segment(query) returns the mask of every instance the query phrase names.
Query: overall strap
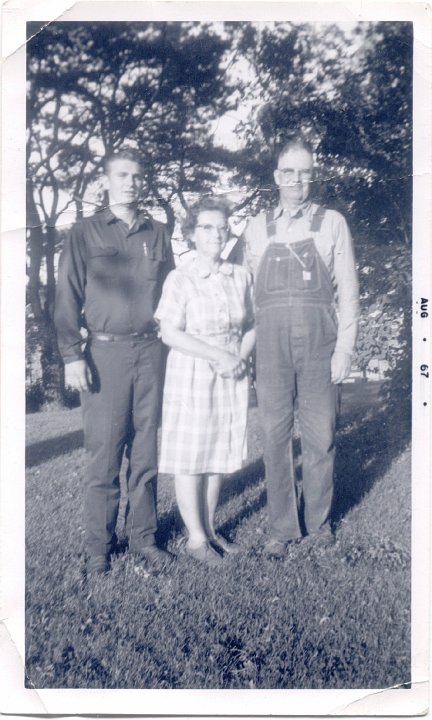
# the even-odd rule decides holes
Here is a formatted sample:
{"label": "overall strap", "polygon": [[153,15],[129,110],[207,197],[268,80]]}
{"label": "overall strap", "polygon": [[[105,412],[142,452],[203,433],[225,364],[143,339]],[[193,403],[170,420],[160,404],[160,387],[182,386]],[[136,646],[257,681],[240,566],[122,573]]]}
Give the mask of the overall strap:
{"label": "overall strap", "polygon": [[318,207],[313,216],[310,228],[310,231],[316,233],[320,231],[323,219],[326,211],[323,206],[318,206]]}
{"label": "overall strap", "polygon": [[275,236],[276,234],[276,222],[274,216],[274,209],[271,209],[267,212],[266,217],[266,226],[267,238],[269,239]]}
{"label": "overall strap", "polygon": [[[316,233],[320,231],[323,219],[325,215],[326,209],[322,206],[318,206],[313,216],[310,228],[310,231]],[[270,239],[276,235],[276,222],[274,217],[275,213],[274,209],[270,209],[266,215],[266,228],[267,238]]]}

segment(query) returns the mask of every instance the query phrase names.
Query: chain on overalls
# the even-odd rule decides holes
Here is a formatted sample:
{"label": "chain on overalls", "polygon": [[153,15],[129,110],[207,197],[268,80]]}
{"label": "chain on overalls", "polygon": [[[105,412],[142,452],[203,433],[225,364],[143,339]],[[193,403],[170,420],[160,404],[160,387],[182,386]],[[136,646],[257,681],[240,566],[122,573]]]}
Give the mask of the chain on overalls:
{"label": "chain on overalls", "polygon": [[257,390],[259,411],[263,430],[270,531],[271,537],[283,541],[294,539],[303,535],[299,519],[293,458],[292,435],[294,420],[294,403],[297,398],[302,450],[302,480],[304,511],[304,529],[308,534],[317,531],[329,518],[333,493],[334,443],[336,412],[336,387],[332,385],[330,367],[337,336],[337,324],[334,306],[334,292],[331,277],[315,245],[314,236],[319,233],[325,212],[320,206],[313,216],[307,237],[291,244],[275,242],[276,228],[273,212],[267,215],[267,232],[269,243],[259,265],[256,278],[257,334]]}

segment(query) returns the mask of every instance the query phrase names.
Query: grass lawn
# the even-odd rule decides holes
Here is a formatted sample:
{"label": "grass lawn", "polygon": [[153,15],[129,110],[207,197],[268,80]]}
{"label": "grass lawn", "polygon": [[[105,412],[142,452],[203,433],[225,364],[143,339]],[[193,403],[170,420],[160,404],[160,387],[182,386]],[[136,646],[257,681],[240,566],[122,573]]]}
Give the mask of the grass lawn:
{"label": "grass lawn", "polygon": [[220,531],[241,544],[245,552],[229,559],[217,570],[196,565],[185,556],[171,477],[159,477],[159,542],[178,555],[175,566],[155,576],[136,566],[126,551],[114,557],[112,571],[91,593],[83,574],[82,479],[84,468],[80,410],[50,410],[27,416],[26,553],[26,686],[39,688],[380,688],[410,683],[410,459],[408,434],[379,412],[378,383],[345,385],[339,426],[334,515],[337,532],[336,547],[325,550],[308,540],[292,546],[283,561],[264,558],[261,550],[266,531],[265,483],[261,454],[261,443],[255,408],[250,411],[248,466],[226,480],[218,513]]}

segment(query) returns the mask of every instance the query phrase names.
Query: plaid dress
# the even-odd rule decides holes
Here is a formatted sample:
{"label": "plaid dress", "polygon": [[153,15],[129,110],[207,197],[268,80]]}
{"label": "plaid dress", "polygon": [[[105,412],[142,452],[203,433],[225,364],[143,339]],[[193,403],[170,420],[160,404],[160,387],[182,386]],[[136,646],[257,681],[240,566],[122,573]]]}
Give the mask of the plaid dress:
{"label": "plaid dress", "polygon": [[[171,349],[168,356],[163,401],[161,448],[159,466],[160,472],[177,474],[230,473],[239,469],[246,458],[246,436],[248,397],[248,377],[238,380],[222,377],[213,370],[211,362]],[[225,262],[221,264],[218,273],[210,273],[201,267],[195,257],[192,261],[171,272],[167,278],[155,316],[160,321],[167,320],[176,327],[211,344],[219,346],[238,354],[243,334],[253,326],[252,277],[245,268]]]}

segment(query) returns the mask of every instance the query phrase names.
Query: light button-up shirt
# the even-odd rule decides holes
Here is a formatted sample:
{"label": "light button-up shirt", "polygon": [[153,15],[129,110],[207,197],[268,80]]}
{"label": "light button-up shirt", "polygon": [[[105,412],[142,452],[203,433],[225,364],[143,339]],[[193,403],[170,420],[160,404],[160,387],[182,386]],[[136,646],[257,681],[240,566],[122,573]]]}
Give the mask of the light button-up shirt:
{"label": "light button-up shirt", "polygon": [[326,208],[319,232],[311,232],[312,219],[319,206],[312,202],[307,202],[298,210],[292,213],[278,205],[274,212],[275,234],[268,237],[267,228],[267,213],[263,212],[248,221],[244,235],[244,264],[256,275],[260,261],[269,243],[274,242],[289,244],[312,237],[316,247],[330,275],[335,293],[335,303],[338,315],[338,336],[335,350],[352,355],[357,335],[359,314],[359,292],[352,237],[346,220],[340,213]]}

